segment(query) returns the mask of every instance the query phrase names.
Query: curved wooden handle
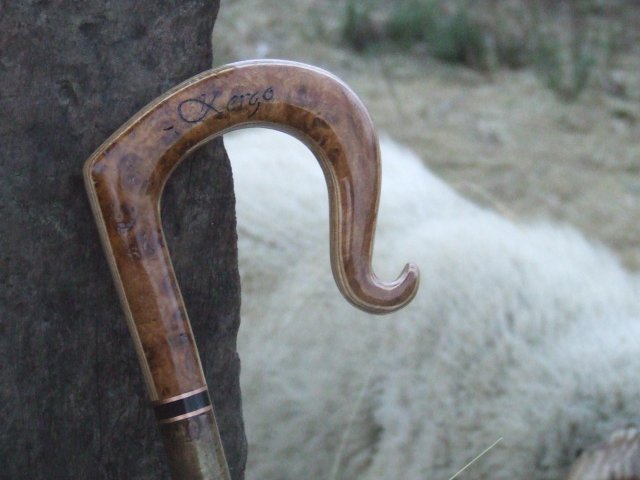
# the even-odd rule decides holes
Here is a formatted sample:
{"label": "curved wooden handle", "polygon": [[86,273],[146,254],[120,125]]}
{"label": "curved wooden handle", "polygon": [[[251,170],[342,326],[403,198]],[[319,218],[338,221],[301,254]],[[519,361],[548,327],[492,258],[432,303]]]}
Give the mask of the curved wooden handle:
{"label": "curved wooden handle", "polygon": [[[159,422],[172,428],[164,436],[169,451],[174,443],[184,443],[189,430],[184,422],[195,421],[200,415],[211,416],[209,423],[215,425],[198,354],[162,231],[159,204],[164,185],[173,170],[189,152],[216,136],[233,129],[256,125],[282,130],[299,138],[314,152],[324,172],[329,190],[331,225],[331,263],[336,281],[344,296],[353,304],[368,311],[382,313],[396,310],[410,301],[417,291],[418,271],[414,265],[407,265],[397,280],[390,283],[380,282],[370,268],[380,183],[379,147],[372,123],[362,103],[344,83],[325,71],[297,63],[278,61],[251,61],[233,64],[198,75],[176,87],[144,108],[102,145],[86,162],[84,172],[88,192],[104,246],[137,349],[151,398],[155,403]],[[210,478],[191,475],[187,478]]]}

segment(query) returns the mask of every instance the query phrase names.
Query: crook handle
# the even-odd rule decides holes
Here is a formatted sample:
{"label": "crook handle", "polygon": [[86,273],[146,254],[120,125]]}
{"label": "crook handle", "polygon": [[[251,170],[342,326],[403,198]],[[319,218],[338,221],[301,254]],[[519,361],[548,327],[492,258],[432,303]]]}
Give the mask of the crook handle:
{"label": "crook handle", "polygon": [[388,284],[379,281],[372,271],[371,259],[380,181],[379,147],[372,123],[362,103],[344,83],[325,71],[298,63],[278,61],[251,61],[233,64],[195,76],[160,97],[142,110],[106,141],[86,162],[84,172],[87,189],[104,247],[128,322],[164,439],[174,478],[229,478],[198,353],[162,231],[159,204],[164,185],[173,170],[189,152],[216,136],[233,129],[256,125],[282,130],[299,138],[314,152],[322,167],[329,190],[331,223],[331,262],[336,282],[344,295],[352,304],[369,311],[383,313],[400,308],[412,299],[417,289],[418,275],[416,266],[407,265],[397,280]]}

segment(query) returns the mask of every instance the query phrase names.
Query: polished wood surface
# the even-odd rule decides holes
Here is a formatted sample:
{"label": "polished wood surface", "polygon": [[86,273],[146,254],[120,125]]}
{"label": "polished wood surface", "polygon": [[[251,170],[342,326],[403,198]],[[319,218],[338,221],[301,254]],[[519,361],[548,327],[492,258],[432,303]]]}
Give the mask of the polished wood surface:
{"label": "polished wood surface", "polygon": [[[372,123],[362,103],[344,83],[325,71],[298,63],[278,61],[252,61],[233,64],[198,75],[171,90],[143,109],[103,144],[86,162],[84,173],[89,196],[106,253],[136,347],[151,399],[158,405],[176,397],[187,398],[171,407],[183,413],[190,403],[189,397],[202,402],[206,384],[195,343],[162,230],[159,207],[163,188],[172,171],[189,152],[216,136],[237,128],[260,126],[275,128],[296,136],[314,152],[324,172],[329,192],[331,262],[335,279],[343,295],[353,304],[368,311],[383,313],[398,309],[410,301],[417,290],[418,274],[416,266],[406,265],[397,281],[382,283],[371,270],[371,259],[380,183],[379,149]],[[182,413],[174,419],[176,423],[187,421]],[[171,446],[181,436],[172,435]]]}

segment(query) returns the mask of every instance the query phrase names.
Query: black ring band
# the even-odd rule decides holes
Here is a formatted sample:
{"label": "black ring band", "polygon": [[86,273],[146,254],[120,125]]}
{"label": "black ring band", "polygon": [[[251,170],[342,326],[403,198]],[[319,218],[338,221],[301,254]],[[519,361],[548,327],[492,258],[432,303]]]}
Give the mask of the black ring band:
{"label": "black ring band", "polygon": [[165,404],[157,405],[154,407],[156,418],[160,423],[176,417],[181,417],[192,412],[211,406],[211,402],[209,398],[208,391],[204,390],[187,397],[176,400]]}

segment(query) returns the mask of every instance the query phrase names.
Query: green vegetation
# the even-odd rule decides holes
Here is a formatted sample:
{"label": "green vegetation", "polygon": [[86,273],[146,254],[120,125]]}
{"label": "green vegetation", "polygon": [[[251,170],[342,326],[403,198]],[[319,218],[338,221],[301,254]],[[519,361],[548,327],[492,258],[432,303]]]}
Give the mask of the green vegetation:
{"label": "green vegetation", "polygon": [[621,1],[573,0],[559,0],[552,2],[541,0],[398,0],[390,4],[374,0],[346,0],[342,33],[343,41],[359,51],[395,48],[424,52],[440,60],[486,71],[503,67],[510,68],[534,67],[545,84],[565,99],[576,99],[588,85],[599,65],[608,63],[607,56],[611,55],[610,41],[615,31],[615,16],[610,15]]}
{"label": "green vegetation", "polygon": [[397,44],[408,47],[417,42],[421,42],[429,46],[430,50],[435,57],[447,62],[465,64],[477,67],[483,66],[486,59],[486,49],[483,39],[483,33],[479,27],[473,20],[466,9],[459,8],[451,14],[443,15],[438,1],[432,0],[407,0],[398,3],[389,16],[386,26],[386,31],[389,39]]}

